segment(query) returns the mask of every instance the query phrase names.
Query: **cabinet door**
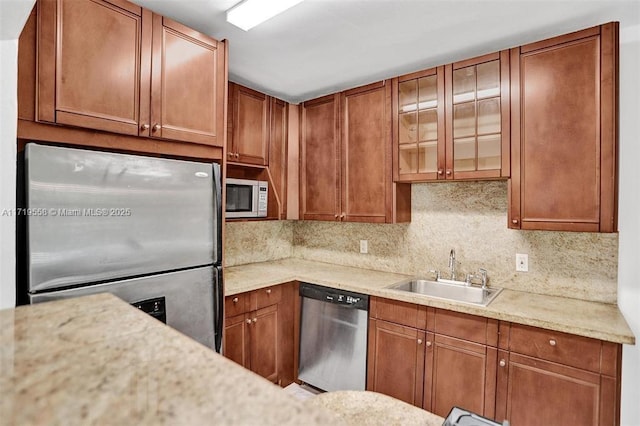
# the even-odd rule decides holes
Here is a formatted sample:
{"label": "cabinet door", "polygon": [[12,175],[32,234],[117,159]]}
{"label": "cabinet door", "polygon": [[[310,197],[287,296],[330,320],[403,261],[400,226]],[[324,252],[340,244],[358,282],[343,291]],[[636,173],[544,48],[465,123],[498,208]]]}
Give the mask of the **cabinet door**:
{"label": "cabinet door", "polygon": [[231,317],[225,319],[223,355],[229,359],[241,365],[246,368],[250,368],[250,350],[249,327],[251,320],[248,314],[242,314]]}
{"label": "cabinet door", "polygon": [[612,23],[511,50],[511,69],[513,84],[512,110],[513,114],[512,150],[513,177],[510,189],[509,227],[519,229],[615,232],[617,121],[617,51],[618,24]]}
{"label": "cabinet door", "polygon": [[600,375],[582,370],[521,355],[499,351],[500,363],[498,369],[498,384],[496,402],[496,417],[497,421],[508,420],[512,426],[563,425],[567,424],[578,425],[612,425],[616,423],[614,418],[601,418],[600,413],[611,413],[611,410],[601,410],[601,394],[606,399],[607,395],[603,394],[600,382]]}
{"label": "cabinet door", "polygon": [[391,126],[391,85],[381,82],[348,91],[341,94],[342,110],[342,146],[341,213],[342,220],[362,222],[385,222],[387,215],[387,196],[390,192],[392,171],[390,130]]}
{"label": "cabinet door", "polygon": [[443,66],[395,78],[392,82],[394,169],[394,180],[407,182],[444,179],[445,157],[445,122],[444,67]]}
{"label": "cabinet door", "polygon": [[484,345],[439,335],[427,333],[427,341],[425,375],[425,387],[423,408],[445,418],[453,406],[458,406],[490,418],[494,417],[495,401],[496,369],[497,350]]}
{"label": "cabinet door", "polygon": [[419,407],[422,406],[425,351],[424,347],[425,333],[414,328],[399,325],[380,320],[370,319],[369,328],[367,390],[383,393]]}
{"label": "cabinet door", "polygon": [[273,185],[273,190],[279,202],[279,212],[278,217],[281,219],[286,219],[287,205],[287,125],[288,121],[287,112],[287,104],[279,99],[271,98],[270,118],[269,157],[269,170]]}
{"label": "cabinet door", "polygon": [[232,111],[233,117],[233,129],[231,149],[233,157],[232,161],[249,164],[268,165],[269,129],[269,96],[237,84],[230,85],[233,89],[233,107]]}
{"label": "cabinet door", "polygon": [[[151,26],[150,13],[144,15],[140,7],[124,1],[111,1],[45,0],[38,2],[39,33],[38,50],[38,97],[37,120],[133,135],[138,135],[141,94],[141,49],[151,49],[149,44],[142,46],[142,42],[150,42],[148,36]],[[142,97],[148,99],[148,92]]]}
{"label": "cabinet door", "polygon": [[334,94],[303,103],[302,109],[301,131],[300,208],[300,217],[305,220],[340,220],[340,146],[339,113],[340,102],[339,95]]}
{"label": "cabinet door", "polygon": [[448,65],[445,67],[446,101],[446,166],[445,175],[446,179],[467,179],[508,177],[510,173],[510,146],[509,51],[504,51]]}
{"label": "cabinet door", "polygon": [[151,127],[151,136],[161,138],[219,146],[223,146],[225,74],[225,45],[160,15],[153,15],[153,31]]}
{"label": "cabinet door", "polygon": [[279,378],[278,375],[279,339],[278,324],[278,305],[274,305],[254,311],[250,314],[252,323],[250,335],[251,345],[251,370],[270,381],[277,383]]}

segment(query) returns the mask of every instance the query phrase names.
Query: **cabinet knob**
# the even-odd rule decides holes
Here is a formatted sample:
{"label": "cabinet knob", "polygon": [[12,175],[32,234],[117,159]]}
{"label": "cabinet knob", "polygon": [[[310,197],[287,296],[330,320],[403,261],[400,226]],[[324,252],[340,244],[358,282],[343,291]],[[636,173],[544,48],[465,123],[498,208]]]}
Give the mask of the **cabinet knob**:
{"label": "cabinet knob", "polygon": [[250,325],[252,321],[250,320],[252,319],[248,319],[247,318],[246,323]]}
{"label": "cabinet knob", "polygon": [[239,299],[237,298],[239,297],[236,297],[232,299],[233,303],[237,303]]}
{"label": "cabinet knob", "polygon": [[157,124],[155,124],[152,129],[153,132],[156,132],[161,129],[161,125]]}
{"label": "cabinet knob", "polygon": [[551,346],[556,346],[557,343],[555,339],[551,339],[550,338],[549,343]]}
{"label": "cabinet knob", "polygon": [[252,323],[256,323],[257,322],[257,318],[255,316],[252,321],[254,322]]}
{"label": "cabinet knob", "polygon": [[271,294],[272,290],[271,289],[267,289],[266,292],[267,294]]}
{"label": "cabinet knob", "polygon": [[229,151],[228,155],[231,159],[232,158],[234,157],[234,153],[230,152]]}
{"label": "cabinet knob", "polygon": [[422,339],[417,339],[417,343],[418,345],[422,344]]}
{"label": "cabinet knob", "polygon": [[334,216],[335,219],[338,219],[339,217],[338,213],[337,215],[336,213]]}
{"label": "cabinet knob", "polygon": [[429,347],[433,344],[432,343],[431,341],[427,341],[426,344],[427,347]]}
{"label": "cabinet knob", "polygon": [[346,215],[345,213],[342,213],[340,216],[341,219],[344,219]]}
{"label": "cabinet knob", "polygon": [[503,359],[502,358],[499,362],[500,367],[505,367],[506,365],[506,361]]}
{"label": "cabinet knob", "polygon": [[148,125],[150,124],[145,124],[147,123],[141,125],[141,130],[145,131],[148,130],[150,126]]}
{"label": "cabinet knob", "polygon": [[519,220],[517,219],[513,219],[512,222],[515,226],[516,225],[519,223]]}
{"label": "cabinet knob", "polygon": [[437,173],[440,177],[441,176],[444,174],[444,171],[441,169],[438,169]]}
{"label": "cabinet knob", "polygon": [[237,153],[235,153],[235,158],[238,159],[239,159],[239,154]]}
{"label": "cabinet knob", "polygon": [[448,169],[446,172],[447,177],[448,176],[451,176],[452,174],[452,170]]}

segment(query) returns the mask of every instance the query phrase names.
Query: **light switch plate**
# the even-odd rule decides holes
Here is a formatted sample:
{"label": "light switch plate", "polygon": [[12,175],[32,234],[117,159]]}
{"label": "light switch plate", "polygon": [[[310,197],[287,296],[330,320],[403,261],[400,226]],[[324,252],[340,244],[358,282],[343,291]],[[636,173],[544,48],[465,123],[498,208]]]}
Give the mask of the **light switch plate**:
{"label": "light switch plate", "polygon": [[516,254],[516,271],[521,272],[528,272],[528,254]]}
{"label": "light switch plate", "polygon": [[368,240],[360,240],[360,253],[363,254],[367,254],[368,252]]}

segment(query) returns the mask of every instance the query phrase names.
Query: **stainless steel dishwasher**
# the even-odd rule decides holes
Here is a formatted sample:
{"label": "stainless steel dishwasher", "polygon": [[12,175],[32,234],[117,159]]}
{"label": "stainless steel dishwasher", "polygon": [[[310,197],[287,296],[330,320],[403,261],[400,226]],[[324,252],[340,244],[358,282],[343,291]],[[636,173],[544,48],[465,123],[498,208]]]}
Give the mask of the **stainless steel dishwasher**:
{"label": "stainless steel dishwasher", "polygon": [[298,379],[305,383],[325,391],[348,390],[365,390],[366,377],[368,313],[369,300],[367,295],[304,283],[300,284],[301,307],[300,342]]}

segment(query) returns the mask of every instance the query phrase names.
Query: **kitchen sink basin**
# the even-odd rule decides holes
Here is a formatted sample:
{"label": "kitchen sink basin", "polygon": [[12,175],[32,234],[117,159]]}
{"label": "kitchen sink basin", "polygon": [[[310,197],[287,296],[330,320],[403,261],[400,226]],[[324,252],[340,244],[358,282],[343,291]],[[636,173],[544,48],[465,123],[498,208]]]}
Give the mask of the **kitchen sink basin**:
{"label": "kitchen sink basin", "polygon": [[390,289],[425,295],[435,298],[460,302],[483,306],[488,306],[491,301],[502,291],[502,288],[497,288],[493,287],[484,289],[478,286],[468,285],[464,282],[441,279],[437,281],[422,279],[412,279],[390,287]]}

